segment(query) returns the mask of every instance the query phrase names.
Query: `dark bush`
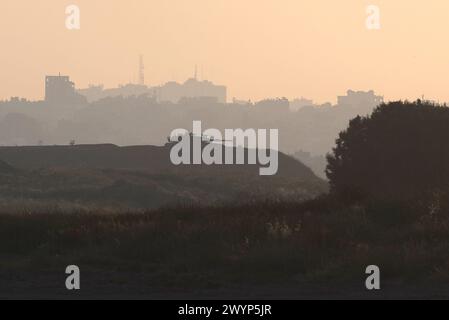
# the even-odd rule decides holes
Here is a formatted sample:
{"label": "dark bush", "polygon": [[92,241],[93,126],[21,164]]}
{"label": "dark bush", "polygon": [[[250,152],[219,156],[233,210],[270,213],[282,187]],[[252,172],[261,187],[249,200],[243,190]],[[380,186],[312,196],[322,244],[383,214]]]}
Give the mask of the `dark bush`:
{"label": "dark bush", "polygon": [[351,121],[348,129],[340,133],[332,154],[328,155],[327,175],[330,181],[332,192],[344,200],[355,201],[370,199],[380,199],[390,201],[426,200],[427,205],[433,201],[435,193],[443,192],[449,189],[449,109],[444,105],[439,105],[419,100],[413,103],[407,102],[393,102],[381,105],[369,116],[356,118]]}

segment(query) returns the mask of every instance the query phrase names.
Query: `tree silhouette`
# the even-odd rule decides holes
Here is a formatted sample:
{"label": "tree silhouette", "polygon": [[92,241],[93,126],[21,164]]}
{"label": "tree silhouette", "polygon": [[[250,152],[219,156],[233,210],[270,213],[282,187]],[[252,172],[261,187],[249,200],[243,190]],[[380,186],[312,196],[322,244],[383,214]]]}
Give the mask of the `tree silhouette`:
{"label": "tree silhouette", "polygon": [[371,115],[366,117],[357,117],[350,121],[348,129],[340,133],[332,154],[328,155],[328,164],[326,173],[330,181],[331,191],[347,199],[352,200],[366,197],[385,198],[397,200],[402,200],[420,197],[437,192],[449,190],[449,110],[446,106],[419,100],[413,103],[400,101],[379,105]]}

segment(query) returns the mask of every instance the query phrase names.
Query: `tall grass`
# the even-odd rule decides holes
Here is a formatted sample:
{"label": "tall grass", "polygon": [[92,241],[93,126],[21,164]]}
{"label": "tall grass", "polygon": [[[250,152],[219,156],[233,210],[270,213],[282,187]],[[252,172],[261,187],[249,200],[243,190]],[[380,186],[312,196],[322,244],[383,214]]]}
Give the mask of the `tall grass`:
{"label": "tall grass", "polygon": [[177,285],[181,274],[183,281],[196,283],[201,279],[209,279],[217,283],[276,283],[298,279],[314,281],[328,280],[358,280],[363,277],[366,266],[373,264],[380,265],[384,277],[396,280],[419,279],[449,279],[449,215],[441,214],[437,220],[430,216],[414,216],[399,223],[395,217],[402,217],[410,208],[406,206],[388,205],[343,206],[331,198],[323,198],[302,203],[288,202],[262,202],[214,207],[188,206],[138,212],[112,212],[82,208],[61,214],[58,208],[37,210],[33,212],[8,214],[0,213],[0,268],[6,268],[19,260],[23,268],[38,268],[40,262],[48,266],[65,261],[77,261],[81,264],[107,268],[123,268],[157,275],[161,285]]}

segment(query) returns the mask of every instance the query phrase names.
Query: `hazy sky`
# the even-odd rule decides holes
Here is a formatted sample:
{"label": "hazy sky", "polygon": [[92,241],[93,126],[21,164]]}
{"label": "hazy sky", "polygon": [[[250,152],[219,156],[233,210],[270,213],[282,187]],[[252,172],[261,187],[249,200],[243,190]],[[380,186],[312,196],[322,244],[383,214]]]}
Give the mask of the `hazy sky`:
{"label": "hazy sky", "polygon": [[[139,52],[144,55],[146,64],[146,81],[150,86],[173,80],[182,81],[191,76],[196,63],[205,77],[219,84],[226,84],[229,89],[229,98],[254,99],[285,96],[289,98],[303,96],[312,98],[319,102],[335,101],[335,97],[350,88],[361,90],[373,89],[388,99],[425,97],[449,101],[449,0],[189,0],[1,0],[0,5],[0,98],[22,96],[34,99],[44,97],[43,82],[45,74],[69,74],[79,87],[101,83],[109,88],[136,79]],[[70,31],[65,28],[65,7],[70,4],[79,5],[81,12],[81,31]],[[371,31],[365,27],[366,7],[371,4],[379,5],[381,12],[381,30]]]}

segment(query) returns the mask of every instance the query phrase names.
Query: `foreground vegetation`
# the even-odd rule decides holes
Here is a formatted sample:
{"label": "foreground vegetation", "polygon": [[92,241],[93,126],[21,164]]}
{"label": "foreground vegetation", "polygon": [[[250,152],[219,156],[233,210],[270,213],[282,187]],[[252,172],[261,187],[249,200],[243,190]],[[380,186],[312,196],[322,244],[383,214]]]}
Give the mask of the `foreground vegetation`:
{"label": "foreground vegetation", "polygon": [[[18,295],[41,288],[36,294],[53,292],[63,284],[49,281],[46,276],[58,274],[62,282],[65,265],[75,264],[92,273],[90,281],[103,283],[105,292],[119,292],[133,283],[134,294],[144,293],[148,290],[182,290],[187,292],[204,289],[222,290],[234,285],[260,286],[273,285],[326,284],[323,289],[334,283],[364,285],[366,266],[376,264],[381,268],[383,281],[416,285],[446,282],[449,278],[449,215],[445,212],[389,203],[345,206],[329,196],[302,203],[251,203],[232,206],[168,208],[145,212],[125,212],[119,213],[79,211],[68,214],[48,211],[8,214],[0,214],[0,272],[3,276],[3,291],[13,287]],[[22,288],[18,289],[14,279],[22,279]],[[26,282],[29,277],[37,277],[35,282]],[[46,284],[43,288],[39,278]],[[98,279],[98,273],[105,276]]]}

